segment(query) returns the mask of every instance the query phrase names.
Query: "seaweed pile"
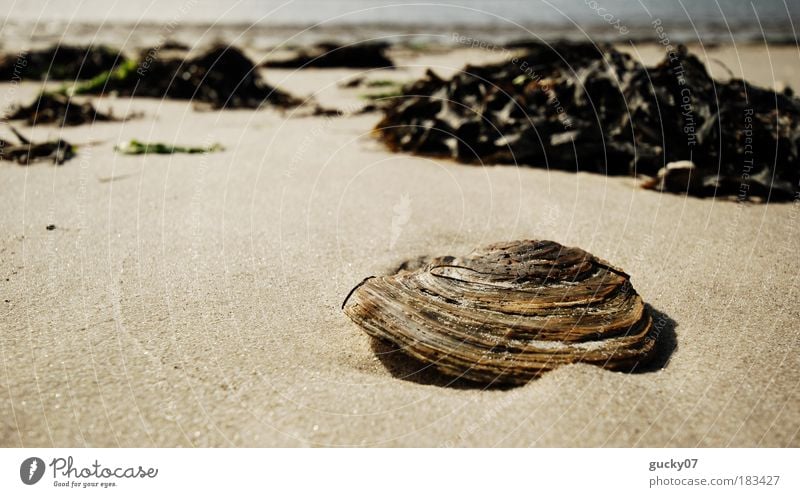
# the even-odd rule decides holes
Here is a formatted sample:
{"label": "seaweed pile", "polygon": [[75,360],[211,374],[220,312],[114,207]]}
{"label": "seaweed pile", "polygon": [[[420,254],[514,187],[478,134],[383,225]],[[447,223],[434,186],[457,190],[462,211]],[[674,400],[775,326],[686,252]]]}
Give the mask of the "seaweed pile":
{"label": "seaweed pile", "polygon": [[116,120],[112,115],[99,112],[90,102],[77,102],[63,95],[45,92],[41,94],[38,98],[28,105],[16,108],[4,118],[8,120],[23,120],[29,125],[46,124],[55,124],[59,126],[72,126],[101,121],[112,121]]}
{"label": "seaweed pile", "polygon": [[17,145],[6,140],[0,139],[0,160],[17,162],[18,164],[26,166],[39,161],[51,161],[56,165],[60,165],[75,156],[75,147],[66,141],[59,138],[45,142],[32,142],[14,128],[10,128],[19,141]]}
{"label": "seaweed pile", "polygon": [[110,71],[126,61],[125,57],[118,51],[102,45],[83,47],[67,45],[58,45],[45,49],[18,53],[4,54],[0,60],[0,73],[4,79],[28,79],[41,80],[46,78],[50,80],[70,80],[89,79],[105,72]]}
{"label": "seaweed pile", "polygon": [[295,106],[301,103],[297,99],[265,83],[260,77],[252,61],[236,48],[220,45],[196,56],[187,58],[147,57],[138,62],[132,61],[77,86],[72,90],[74,94],[98,94],[113,92],[121,95],[190,100],[209,104],[215,108],[256,108],[266,103],[281,107]]}
{"label": "seaweed pile", "polygon": [[[525,53],[499,64],[478,67],[468,66],[448,81],[429,71],[424,78],[404,88],[402,96],[386,99],[383,118],[375,129],[376,134],[391,150],[451,158],[466,163],[506,163],[595,172],[612,175],[639,174],[659,179],[647,184],[658,189],[700,195],[770,196],[774,199],[789,199],[800,179],[800,101],[790,95],[752,86],[737,78],[724,83],[713,80],[700,60],[679,46],[655,67],[648,67],[609,46],[563,42],[550,45],[532,43]],[[680,161],[692,161],[687,167],[671,164]]]}
{"label": "seaweed pile", "polygon": [[293,57],[283,60],[268,61],[262,64],[266,67],[285,68],[393,68],[393,62],[384,54],[389,44],[378,42],[371,42],[346,45],[340,45],[333,43],[320,43],[308,49],[302,49]]}
{"label": "seaweed pile", "polygon": [[402,352],[436,369],[446,376],[484,384],[520,385],[562,365],[583,362],[614,370],[631,370],[653,358],[658,333],[649,309],[631,286],[628,274],[579,248],[565,247],[553,241],[524,240],[490,245],[463,257],[437,257],[421,269],[403,270],[394,275],[367,279],[350,292],[343,306],[345,313],[371,336],[399,347]]}

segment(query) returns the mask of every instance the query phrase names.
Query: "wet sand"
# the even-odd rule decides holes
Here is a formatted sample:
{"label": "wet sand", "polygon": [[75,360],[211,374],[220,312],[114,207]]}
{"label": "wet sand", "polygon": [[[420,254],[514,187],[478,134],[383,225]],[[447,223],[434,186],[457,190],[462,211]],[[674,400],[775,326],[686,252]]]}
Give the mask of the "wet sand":
{"label": "wet sand", "polygon": [[[198,112],[187,102],[102,97],[97,108],[146,113],[140,119],[67,128],[21,129],[36,138],[59,136],[85,147],[64,167],[0,165],[0,283],[0,446],[800,446],[799,270],[795,262],[800,249],[800,204],[743,204],[638,190],[633,179],[515,167],[475,167],[388,152],[368,134],[378,114],[339,118],[297,117],[275,110]],[[341,302],[355,283],[418,255],[461,254],[488,242],[537,237],[583,248],[626,269],[639,293],[665,319],[661,367],[634,375],[584,365],[566,366],[515,390],[488,390],[441,387],[429,373],[408,375],[407,366],[377,346],[340,311]],[[753,46],[716,48],[707,55],[765,87],[781,81],[800,89],[797,48]],[[363,90],[343,90],[336,85],[360,72],[347,70],[268,70],[264,74],[269,83],[337,108],[358,108]],[[372,79],[412,80],[430,66],[443,75],[492,58],[483,51],[400,53],[401,70],[368,72]],[[205,156],[121,156],[111,146],[132,138],[188,144],[223,143],[227,151]],[[16,89],[0,84],[0,95],[19,101],[31,100],[40,86],[25,82]],[[661,57],[660,47],[646,45],[638,50],[649,63]]]}

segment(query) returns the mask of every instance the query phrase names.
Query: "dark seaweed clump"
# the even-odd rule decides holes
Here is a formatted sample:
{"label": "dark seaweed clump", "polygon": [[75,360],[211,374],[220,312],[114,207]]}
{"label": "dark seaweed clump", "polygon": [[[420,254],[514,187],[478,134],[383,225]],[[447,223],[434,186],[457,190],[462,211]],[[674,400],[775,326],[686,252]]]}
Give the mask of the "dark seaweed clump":
{"label": "dark seaweed clump", "polygon": [[[630,56],[605,45],[565,43],[530,45],[526,53],[493,66],[468,66],[448,81],[429,71],[424,78],[404,88],[402,96],[392,98],[383,103],[384,116],[374,131],[392,150],[452,158],[465,163],[508,163],[618,175],[664,176],[668,172],[691,173],[688,181],[662,181],[660,188],[700,195],[769,196],[773,199],[790,199],[800,179],[800,101],[792,96],[753,86],[738,78],[723,82],[713,80],[701,61],[680,46],[655,67],[645,67]],[[675,161],[692,161],[690,169],[665,167]]]}
{"label": "dark seaweed clump", "polygon": [[284,60],[268,61],[262,64],[266,67],[287,68],[389,68],[394,67],[393,62],[384,54],[389,46],[387,43],[375,42],[341,45],[333,43],[322,43],[308,49],[302,49],[293,57]]}
{"label": "dark seaweed clump", "polygon": [[55,139],[42,142],[32,142],[14,128],[10,127],[12,133],[16,136],[18,143],[4,139],[0,139],[0,161],[10,161],[15,162],[20,165],[26,166],[36,162],[45,161],[49,161],[56,165],[60,165],[69,160],[75,156],[75,146],[60,138]]}
{"label": "dark seaweed clump", "polygon": [[72,80],[89,79],[105,72],[110,71],[126,61],[125,57],[118,51],[105,46],[89,46],[85,47],[66,45],[58,45],[46,49],[4,54],[0,60],[0,75],[7,80],[20,79],[41,80],[45,79],[54,80]]}
{"label": "dark seaweed clump", "polygon": [[54,124],[60,126],[73,126],[101,121],[112,121],[116,120],[112,115],[100,112],[89,102],[77,102],[63,95],[51,93],[42,93],[38,98],[28,105],[16,108],[6,116],[7,121],[24,120],[28,125],[47,124]]}
{"label": "dark seaweed clump", "polygon": [[266,103],[282,107],[294,106],[300,104],[297,99],[265,83],[259,75],[252,61],[236,48],[227,46],[217,46],[197,56],[185,58],[166,57],[144,54],[140,61],[128,63],[74,88],[75,94],[100,94],[114,91],[121,95],[190,100],[209,104],[215,108],[256,108]]}

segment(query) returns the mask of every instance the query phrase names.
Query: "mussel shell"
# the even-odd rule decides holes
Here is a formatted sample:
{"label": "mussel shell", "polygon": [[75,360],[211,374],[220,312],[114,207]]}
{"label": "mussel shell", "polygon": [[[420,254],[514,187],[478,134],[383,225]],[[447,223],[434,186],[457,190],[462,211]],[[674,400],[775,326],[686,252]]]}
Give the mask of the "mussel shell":
{"label": "mussel shell", "polygon": [[351,291],[343,306],[345,313],[371,336],[393,343],[408,355],[432,365],[445,375],[486,384],[523,384],[563,364],[584,362],[615,370],[627,370],[648,359],[653,354],[655,339],[651,334],[652,318],[648,309],[631,285],[627,274],[579,248],[565,247],[555,242],[526,240],[490,245],[463,257],[438,257],[421,269],[367,279]]}

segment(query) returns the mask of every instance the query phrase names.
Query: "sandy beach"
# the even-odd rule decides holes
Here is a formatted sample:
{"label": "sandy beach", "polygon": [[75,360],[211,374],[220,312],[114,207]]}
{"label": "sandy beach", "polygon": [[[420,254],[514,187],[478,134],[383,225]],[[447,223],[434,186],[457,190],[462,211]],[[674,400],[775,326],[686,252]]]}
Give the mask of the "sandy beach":
{"label": "sandy beach", "polygon": [[[263,446],[448,446],[797,447],[800,443],[800,270],[795,263],[800,247],[800,203],[741,203],[720,199],[702,199],[640,189],[633,178],[507,166],[479,167],[389,152],[370,133],[380,116],[374,113],[335,118],[304,116],[274,109],[199,111],[188,102],[126,97],[93,99],[99,109],[144,116],[125,121],[58,128],[43,126],[19,128],[34,139],[60,136],[80,146],[77,157],[60,167],[0,165],[0,283],[0,446],[150,447]],[[627,270],[637,291],[667,323],[658,366],[632,375],[583,364],[563,367],[515,389],[449,388],[425,372],[413,374],[407,363],[374,342],[342,313],[340,306],[351,288],[367,276],[387,273],[410,257],[463,254],[487,243],[518,239],[548,239],[583,248]],[[497,56],[477,49],[396,50],[397,69],[391,71],[263,69],[267,82],[330,107],[354,110],[364,104],[363,89],[343,89],[338,84],[357,75],[406,82],[420,77],[428,67],[446,77],[469,63],[487,63]],[[797,46],[692,46],[719,79],[731,72],[768,88],[785,85],[800,89]],[[123,156],[112,147],[131,138],[187,144],[223,143],[226,151],[207,155]],[[0,84],[2,98],[12,103],[32,101],[42,84],[27,81],[18,85]],[[664,55],[660,45],[623,46],[651,65]]]}

